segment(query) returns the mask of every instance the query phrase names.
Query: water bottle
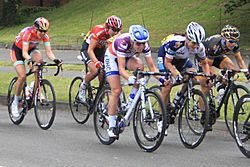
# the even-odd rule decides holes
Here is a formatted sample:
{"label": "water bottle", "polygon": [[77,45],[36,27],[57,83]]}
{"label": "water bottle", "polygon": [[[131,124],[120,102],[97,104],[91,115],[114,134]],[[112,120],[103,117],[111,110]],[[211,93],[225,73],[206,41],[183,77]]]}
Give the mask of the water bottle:
{"label": "water bottle", "polygon": [[219,105],[224,95],[225,90],[223,89],[225,88],[220,88],[222,89],[219,89],[217,97],[218,101],[218,105]]}
{"label": "water bottle", "polygon": [[30,90],[31,94],[32,94],[35,82],[36,81],[32,81],[30,84]]}
{"label": "water bottle", "polygon": [[26,101],[27,100],[29,100],[31,96],[31,90],[29,86],[27,85],[25,88]]}

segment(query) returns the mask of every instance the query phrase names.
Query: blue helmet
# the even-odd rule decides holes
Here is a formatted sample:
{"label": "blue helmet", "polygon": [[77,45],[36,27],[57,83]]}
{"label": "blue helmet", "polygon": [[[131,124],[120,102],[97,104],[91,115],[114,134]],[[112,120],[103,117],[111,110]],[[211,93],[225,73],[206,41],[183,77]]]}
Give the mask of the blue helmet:
{"label": "blue helmet", "polygon": [[131,40],[136,42],[143,43],[148,41],[149,39],[149,33],[147,29],[140,25],[132,25],[131,27],[130,25],[129,32],[129,33]]}

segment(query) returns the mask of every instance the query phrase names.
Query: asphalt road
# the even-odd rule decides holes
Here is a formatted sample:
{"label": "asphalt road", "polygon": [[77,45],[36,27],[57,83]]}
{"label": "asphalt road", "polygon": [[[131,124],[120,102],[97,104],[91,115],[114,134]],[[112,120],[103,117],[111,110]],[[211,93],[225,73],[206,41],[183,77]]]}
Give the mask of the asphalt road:
{"label": "asphalt road", "polygon": [[74,167],[78,166],[93,167],[120,166],[118,167],[152,167],[156,166],[183,167],[195,166],[204,167],[249,167],[250,160],[244,157],[238,149],[236,144],[227,131],[224,131],[224,124],[215,128],[213,132],[209,132],[201,145],[195,149],[191,150],[184,147],[179,138],[176,127],[171,127],[168,131],[169,135],[165,138],[159,149],[152,153],[143,152],[138,146],[134,138],[132,127],[126,128],[119,140],[109,146],[104,145],[100,143],[94,131],[92,118],[84,125],[77,124],[73,119],[69,111],[57,110],[56,118],[52,127],[46,131],[40,129],[37,124],[32,109],[28,114],[20,126],[12,124],[8,116],[6,106],[0,105],[0,167],[41,167],[45,166],[52,167]]}

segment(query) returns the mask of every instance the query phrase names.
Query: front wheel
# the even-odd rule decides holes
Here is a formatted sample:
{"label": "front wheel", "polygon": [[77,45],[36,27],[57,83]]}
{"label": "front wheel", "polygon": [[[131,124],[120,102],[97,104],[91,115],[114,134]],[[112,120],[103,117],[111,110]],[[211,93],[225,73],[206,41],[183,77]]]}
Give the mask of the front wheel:
{"label": "front wheel", "polygon": [[240,98],[241,97],[246,94],[250,92],[249,91],[245,86],[241,85],[232,85],[234,86],[230,93],[228,95],[226,99],[224,111],[225,122],[228,130],[230,134],[233,138],[235,137],[233,131],[233,126],[232,122],[233,118],[233,115],[235,108],[237,102]]}
{"label": "front wheel", "polygon": [[78,99],[79,89],[83,80],[82,77],[75,77],[72,81],[70,85],[69,92],[69,105],[71,113],[74,119],[77,123],[82,124],[86,123],[88,119],[90,114],[89,115],[88,108],[89,108],[88,104],[84,102],[85,103],[80,102],[79,97]]}
{"label": "front wheel", "polygon": [[145,94],[145,107],[143,107],[143,102],[140,100],[137,102],[134,114],[133,121],[133,127],[135,138],[139,146],[139,147],[148,152],[152,152],[154,151],[159,147],[163,140],[165,134],[165,130],[167,125],[167,115],[170,115],[165,112],[167,112],[165,106],[159,94],[155,92],[148,90],[147,90]]}
{"label": "front wheel", "polygon": [[235,138],[237,145],[240,150],[246,157],[250,158],[250,94],[249,94],[242,96],[238,101],[235,108],[233,120],[233,130]]}
{"label": "front wheel", "polygon": [[36,119],[39,126],[41,128],[44,130],[46,130],[50,128],[53,123],[55,117],[56,111],[56,98],[55,93],[53,87],[49,81],[45,79],[43,79],[40,84],[40,87],[38,87],[35,94],[34,103],[34,110]]}
{"label": "front wheel", "polygon": [[96,98],[96,102],[94,108],[94,112],[93,116],[94,120],[94,126],[95,132],[97,136],[102,144],[108,145],[112,144],[115,140],[115,138],[110,138],[108,134],[107,129],[109,128],[108,115],[108,105],[109,99],[111,92],[110,88],[108,86],[104,86]]}
{"label": "front wheel", "polygon": [[209,113],[207,101],[205,96],[200,90],[194,89],[191,95],[190,99],[186,99],[179,113],[178,124],[178,129],[179,135],[184,146],[191,149],[195,148],[200,145],[200,144],[205,136],[209,118]]}
{"label": "front wheel", "polygon": [[21,113],[19,117],[14,117],[12,114],[12,108],[11,110],[12,102],[13,102],[16,89],[16,85],[17,77],[13,78],[9,85],[7,98],[8,112],[9,116],[11,120],[15,125],[19,125],[23,120],[25,116],[26,110],[27,112],[27,107],[28,107],[27,103],[25,99],[25,94],[22,90],[20,97],[22,98],[19,101],[19,113]]}

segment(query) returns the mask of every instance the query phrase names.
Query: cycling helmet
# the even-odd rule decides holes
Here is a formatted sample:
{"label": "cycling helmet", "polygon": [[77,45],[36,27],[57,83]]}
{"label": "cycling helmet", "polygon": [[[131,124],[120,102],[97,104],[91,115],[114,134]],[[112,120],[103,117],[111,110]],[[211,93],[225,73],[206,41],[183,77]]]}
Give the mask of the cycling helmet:
{"label": "cycling helmet", "polygon": [[109,17],[108,17],[106,21],[106,25],[112,29],[115,30],[120,31],[122,28],[122,22],[120,18],[114,15],[113,15]]}
{"label": "cycling helmet", "polygon": [[148,41],[149,39],[149,33],[147,29],[140,25],[132,25],[131,27],[130,25],[129,32],[129,33],[131,40],[139,43],[143,43]]}
{"label": "cycling helmet", "polygon": [[186,30],[187,34],[187,37],[189,40],[199,44],[200,43],[204,41],[205,37],[205,32],[202,26],[195,22],[190,22],[192,23],[189,23]]}
{"label": "cycling helmet", "polygon": [[239,30],[235,27],[230,25],[226,25],[221,31],[221,35],[225,38],[228,39],[239,40],[240,34]]}
{"label": "cycling helmet", "polygon": [[43,31],[47,31],[49,27],[49,23],[48,20],[43,17],[40,17],[35,20],[34,25],[37,29]]}

